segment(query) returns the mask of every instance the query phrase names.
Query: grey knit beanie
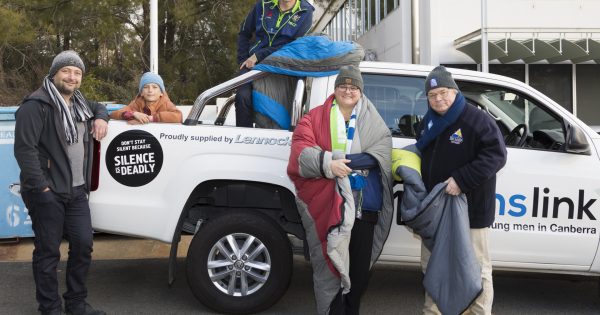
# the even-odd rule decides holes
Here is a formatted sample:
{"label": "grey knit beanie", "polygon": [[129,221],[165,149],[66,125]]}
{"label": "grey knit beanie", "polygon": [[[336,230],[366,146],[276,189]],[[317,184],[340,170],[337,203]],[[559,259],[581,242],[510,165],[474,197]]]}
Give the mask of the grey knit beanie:
{"label": "grey knit beanie", "polygon": [[49,77],[51,78],[62,68],[66,66],[73,66],[81,69],[84,74],[85,72],[85,67],[83,62],[79,55],[75,51],[71,50],[66,50],[56,55],[53,61],[49,71]]}
{"label": "grey knit beanie", "polygon": [[459,90],[459,89],[450,72],[448,72],[444,66],[437,66],[430,72],[426,79],[425,84],[425,92],[426,94],[432,89],[443,87]]}
{"label": "grey knit beanie", "polygon": [[344,84],[348,84],[356,86],[362,91],[364,87],[363,80],[360,70],[358,67],[351,65],[349,66],[345,66],[341,67],[338,75],[335,82],[335,87],[337,87]]}

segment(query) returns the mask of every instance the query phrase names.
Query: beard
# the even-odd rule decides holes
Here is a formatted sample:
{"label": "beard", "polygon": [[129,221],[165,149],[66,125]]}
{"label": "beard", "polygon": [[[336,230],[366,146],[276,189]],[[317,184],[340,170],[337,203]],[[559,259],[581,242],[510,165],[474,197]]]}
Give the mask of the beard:
{"label": "beard", "polygon": [[59,92],[62,94],[67,95],[72,95],[80,86],[80,84],[68,85],[65,82],[61,81],[56,82],[55,80],[54,84]]}

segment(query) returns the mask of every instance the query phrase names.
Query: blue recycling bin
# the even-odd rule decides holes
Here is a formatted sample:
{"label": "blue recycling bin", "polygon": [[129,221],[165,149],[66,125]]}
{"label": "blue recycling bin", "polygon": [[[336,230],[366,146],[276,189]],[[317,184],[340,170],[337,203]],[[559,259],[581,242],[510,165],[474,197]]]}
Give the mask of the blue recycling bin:
{"label": "blue recycling bin", "polygon": [[[12,107],[0,107],[0,166],[0,202],[0,238],[31,237],[34,235],[32,230],[30,217],[26,208],[20,196],[19,187],[19,176],[20,170],[14,156],[13,150],[14,144],[14,133],[15,119],[14,114],[18,107],[14,106]],[[106,104],[107,108],[110,112],[119,109],[125,105],[119,104]]]}

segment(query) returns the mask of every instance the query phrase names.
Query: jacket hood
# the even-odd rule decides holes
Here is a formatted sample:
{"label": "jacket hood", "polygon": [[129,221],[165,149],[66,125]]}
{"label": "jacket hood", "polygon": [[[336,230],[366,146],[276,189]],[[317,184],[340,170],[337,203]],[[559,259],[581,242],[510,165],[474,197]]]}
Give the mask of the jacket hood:
{"label": "jacket hood", "polygon": [[47,91],[42,87],[41,87],[29,95],[25,97],[21,103],[21,104],[31,100],[38,101],[51,106],[56,106],[51,99]]}
{"label": "jacket hood", "polygon": [[[298,9],[305,10],[309,10],[314,11],[314,8],[308,1],[304,0],[299,0],[293,8],[292,7],[293,12],[294,12],[298,11]],[[276,7],[279,3],[279,0],[273,0],[272,2]]]}
{"label": "jacket hood", "polygon": [[304,0],[300,0],[300,9],[304,10],[308,10],[312,11],[316,10],[314,8],[308,1]]}

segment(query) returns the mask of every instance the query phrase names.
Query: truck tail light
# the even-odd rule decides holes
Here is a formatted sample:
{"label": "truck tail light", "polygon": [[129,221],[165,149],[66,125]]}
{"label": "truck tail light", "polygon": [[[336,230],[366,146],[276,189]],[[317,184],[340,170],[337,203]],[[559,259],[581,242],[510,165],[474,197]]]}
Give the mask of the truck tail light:
{"label": "truck tail light", "polygon": [[93,156],[92,173],[90,186],[90,190],[93,191],[97,190],[99,183],[100,158],[101,152],[101,144],[99,141],[95,140],[93,142]]}

